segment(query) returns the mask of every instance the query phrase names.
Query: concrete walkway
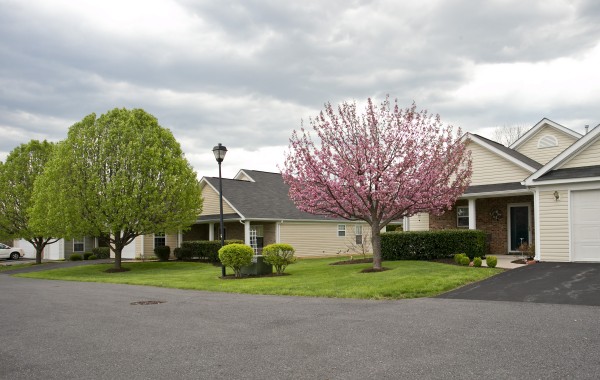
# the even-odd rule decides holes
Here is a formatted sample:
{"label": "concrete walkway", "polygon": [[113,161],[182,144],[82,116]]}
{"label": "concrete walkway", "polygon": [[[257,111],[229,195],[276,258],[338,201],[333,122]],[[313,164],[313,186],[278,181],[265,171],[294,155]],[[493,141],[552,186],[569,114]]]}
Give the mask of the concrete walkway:
{"label": "concrete walkway", "polygon": [[[494,255],[498,260],[496,268],[511,269],[513,269],[523,267],[527,265],[528,264],[516,264],[511,262],[522,258],[518,255]],[[483,262],[482,266],[487,266],[486,262],[484,259]]]}

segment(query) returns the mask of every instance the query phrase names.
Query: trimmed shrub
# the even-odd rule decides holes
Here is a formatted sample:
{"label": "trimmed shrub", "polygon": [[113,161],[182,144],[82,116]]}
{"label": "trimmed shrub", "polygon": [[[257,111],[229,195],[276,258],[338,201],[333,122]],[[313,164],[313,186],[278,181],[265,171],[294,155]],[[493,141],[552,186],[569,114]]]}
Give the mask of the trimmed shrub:
{"label": "trimmed shrub", "polygon": [[72,261],[81,261],[82,259],[82,255],[76,253],[69,255],[69,260]]}
{"label": "trimmed shrub", "polygon": [[90,256],[94,255],[90,252],[85,252],[83,255],[83,260],[88,260]]}
{"label": "trimmed shrub", "polygon": [[180,259],[183,260],[189,260],[195,258],[202,259],[211,262],[218,262],[219,260],[218,252],[221,247],[220,241],[184,241],[181,245],[181,250],[179,251]]}
{"label": "trimmed shrub", "polygon": [[387,232],[381,234],[381,248],[383,260],[429,260],[452,257],[457,252],[464,252],[469,258],[480,257],[484,256],[486,247],[486,235],[483,231],[477,230],[460,230],[455,230],[422,231],[402,232]]}
{"label": "trimmed shrub", "polygon": [[154,254],[159,260],[160,261],[168,261],[170,257],[171,250],[169,246],[160,246],[154,248]]}
{"label": "trimmed shrub", "polygon": [[460,264],[464,266],[468,266],[470,264],[470,260],[467,256],[463,256],[461,259]]}
{"label": "trimmed shrub", "polygon": [[475,257],[473,260],[473,266],[476,267],[481,267],[482,265],[482,259],[479,257]]}
{"label": "trimmed shrub", "polygon": [[244,244],[244,242],[243,240],[235,239],[230,239],[228,240],[224,240],[224,244],[226,245],[231,244]]}
{"label": "trimmed shrub", "polygon": [[241,268],[250,264],[254,255],[254,250],[249,246],[242,244],[230,244],[226,245],[219,249],[218,254],[219,258],[221,262],[224,266],[232,268],[235,274],[235,277],[240,278],[241,276]]}
{"label": "trimmed shrub", "polygon": [[97,256],[92,254],[92,255],[88,257],[88,260],[97,260]]}
{"label": "trimmed shrub", "polygon": [[454,257],[453,257],[456,264],[460,264],[463,257],[466,257],[466,255],[462,253],[457,253],[459,254],[455,254]]}
{"label": "trimmed shrub", "polygon": [[486,258],[486,262],[487,266],[491,268],[495,268],[497,264],[497,257],[495,256],[487,256]]}
{"label": "trimmed shrub", "polygon": [[108,247],[98,247],[92,249],[92,253],[99,259],[106,259],[110,258],[110,248]]}
{"label": "trimmed shrub", "polygon": [[289,264],[293,264],[296,260],[294,256],[295,250],[291,245],[287,244],[270,244],[263,248],[262,254],[266,263],[274,266],[277,274],[282,274],[286,268]]}

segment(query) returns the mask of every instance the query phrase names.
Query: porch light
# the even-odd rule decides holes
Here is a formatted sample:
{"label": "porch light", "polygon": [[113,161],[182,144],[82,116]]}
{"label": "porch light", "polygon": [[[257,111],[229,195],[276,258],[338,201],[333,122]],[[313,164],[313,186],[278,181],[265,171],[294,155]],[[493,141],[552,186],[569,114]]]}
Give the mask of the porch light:
{"label": "porch light", "polygon": [[554,191],[553,196],[554,194],[555,200],[556,201],[558,201],[560,197],[560,195],[558,191]]}
{"label": "porch light", "polygon": [[[219,144],[212,149],[213,153],[218,164],[219,170],[219,194],[220,216],[220,233],[221,247],[225,246],[224,245],[224,231],[223,208],[223,198],[222,185],[221,164],[226,156],[227,148],[220,143]],[[222,277],[224,278],[226,275],[226,269],[224,265],[221,265]]]}

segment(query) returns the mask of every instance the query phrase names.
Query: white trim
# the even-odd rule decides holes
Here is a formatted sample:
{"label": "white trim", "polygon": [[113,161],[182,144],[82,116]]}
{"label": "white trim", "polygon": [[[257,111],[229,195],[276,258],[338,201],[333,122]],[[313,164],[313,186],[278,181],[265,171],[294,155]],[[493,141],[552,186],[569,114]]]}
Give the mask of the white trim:
{"label": "white trim", "polygon": [[469,224],[468,228],[471,230],[475,230],[476,228],[476,200],[475,198],[472,198],[468,199],[468,206],[469,214],[468,218]]}
{"label": "white trim", "polygon": [[542,181],[536,182],[527,186],[534,187],[540,187],[545,185],[566,184],[575,184],[585,182],[593,182],[600,181],[600,177],[582,177],[580,178],[558,179],[554,180]]}
{"label": "white trim", "polygon": [[250,246],[250,221],[245,221],[244,224],[244,244]]}
{"label": "white trim", "polygon": [[571,225],[572,227],[572,198],[571,189],[567,190],[567,197],[568,201],[567,208],[567,220],[568,228],[569,248],[568,257],[569,262],[573,262],[573,253],[574,251],[573,246],[574,242],[573,241],[572,230]]}
{"label": "white trim", "polygon": [[481,198],[499,197],[503,197],[521,195],[531,195],[532,191],[531,189],[518,189],[520,190],[498,191],[492,192],[470,193],[464,194],[458,198],[462,200],[472,198],[474,197],[478,199]]}
{"label": "white trim", "polygon": [[544,117],[543,119],[533,126],[533,127],[517,140],[510,145],[509,148],[516,149],[530,139],[540,129],[545,125],[547,125],[559,131],[578,139],[583,136],[577,132],[570,129],[550,120]]}
{"label": "white trim", "polygon": [[511,250],[511,207],[527,207],[528,229],[528,233],[527,242],[530,243],[531,241],[531,207],[532,207],[530,203],[508,203],[507,206],[507,252],[519,252]]}
{"label": "white trim", "polygon": [[209,241],[214,241],[214,229],[215,223],[211,222],[208,223],[209,227]]}
{"label": "white trim", "polygon": [[539,206],[540,202],[539,197],[539,193],[538,189],[534,189],[534,221],[535,227],[534,225],[535,233],[534,237],[535,243],[535,255],[534,259],[537,261],[540,261],[541,244],[540,233],[540,213]]}
{"label": "white trim", "polygon": [[[245,219],[244,215],[241,213],[223,196],[223,201],[229,205],[241,218],[241,219]],[[203,177],[200,182],[201,187],[203,182],[204,183],[208,185],[212,189],[216,192],[217,195],[219,195],[219,191],[206,180],[205,177]]]}
{"label": "white trim", "polygon": [[[250,181],[251,182],[256,182],[244,169],[240,169],[236,175],[235,175],[233,179],[238,180],[243,175],[247,177]],[[273,173],[276,174],[278,173]]]}
{"label": "white trim", "polygon": [[403,226],[403,231],[410,231],[410,218],[405,216],[404,218],[403,216],[402,228]]}
{"label": "white trim", "polygon": [[470,139],[471,141],[476,143],[482,147],[499,156],[500,156],[518,166],[532,173],[534,173],[537,169],[527,164],[522,161],[517,159],[501,150],[491,145],[484,140],[480,139],[478,136],[468,133],[463,136],[463,142],[465,138],[466,139]]}
{"label": "white trim", "polygon": [[[600,130],[599,125],[593,129],[551,160],[541,168],[521,182],[527,186],[535,186],[541,184],[534,181],[551,170],[555,169],[571,160],[574,157],[580,152],[584,150],[598,139],[600,138]],[[589,180],[588,178],[578,178],[580,179],[565,180],[543,181],[543,184],[560,183],[567,181],[578,182]]]}
{"label": "white trim", "polygon": [[279,244],[280,242],[281,244],[281,224],[284,222],[282,221],[280,222],[276,222],[275,224],[276,228],[275,235],[276,240],[275,242]]}

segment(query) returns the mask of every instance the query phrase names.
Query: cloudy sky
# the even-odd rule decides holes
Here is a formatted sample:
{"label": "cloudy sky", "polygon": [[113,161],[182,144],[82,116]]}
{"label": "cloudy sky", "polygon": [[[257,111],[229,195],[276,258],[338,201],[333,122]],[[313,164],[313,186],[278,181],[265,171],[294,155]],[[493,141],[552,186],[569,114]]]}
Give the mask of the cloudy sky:
{"label": "cloudy sky", "polygon": [[600,121],[600,2],[593,0],[487,1],[471,0],[371,1],[345,0],[311,1],[89,0],[0,0],[0,160],[16,146],[33,138],[57,141],[65,138],[69,126],[91,113],[101,114],[115,107],[143,108],[173,132],[200,176],[218,174],[211,148],[220,141],[230,149],[223,165],[224,176],[232,176],[241,168],[276,171],[293,130],[322,109],[325,102],[364,101],[368,96],[380,101],[388,94],[408,106],[415,100],[418,107],[440,114],[444,122],[490,137],[497,126],[532,126],[544,117],[581,132],[585,123],[595,127]]}

